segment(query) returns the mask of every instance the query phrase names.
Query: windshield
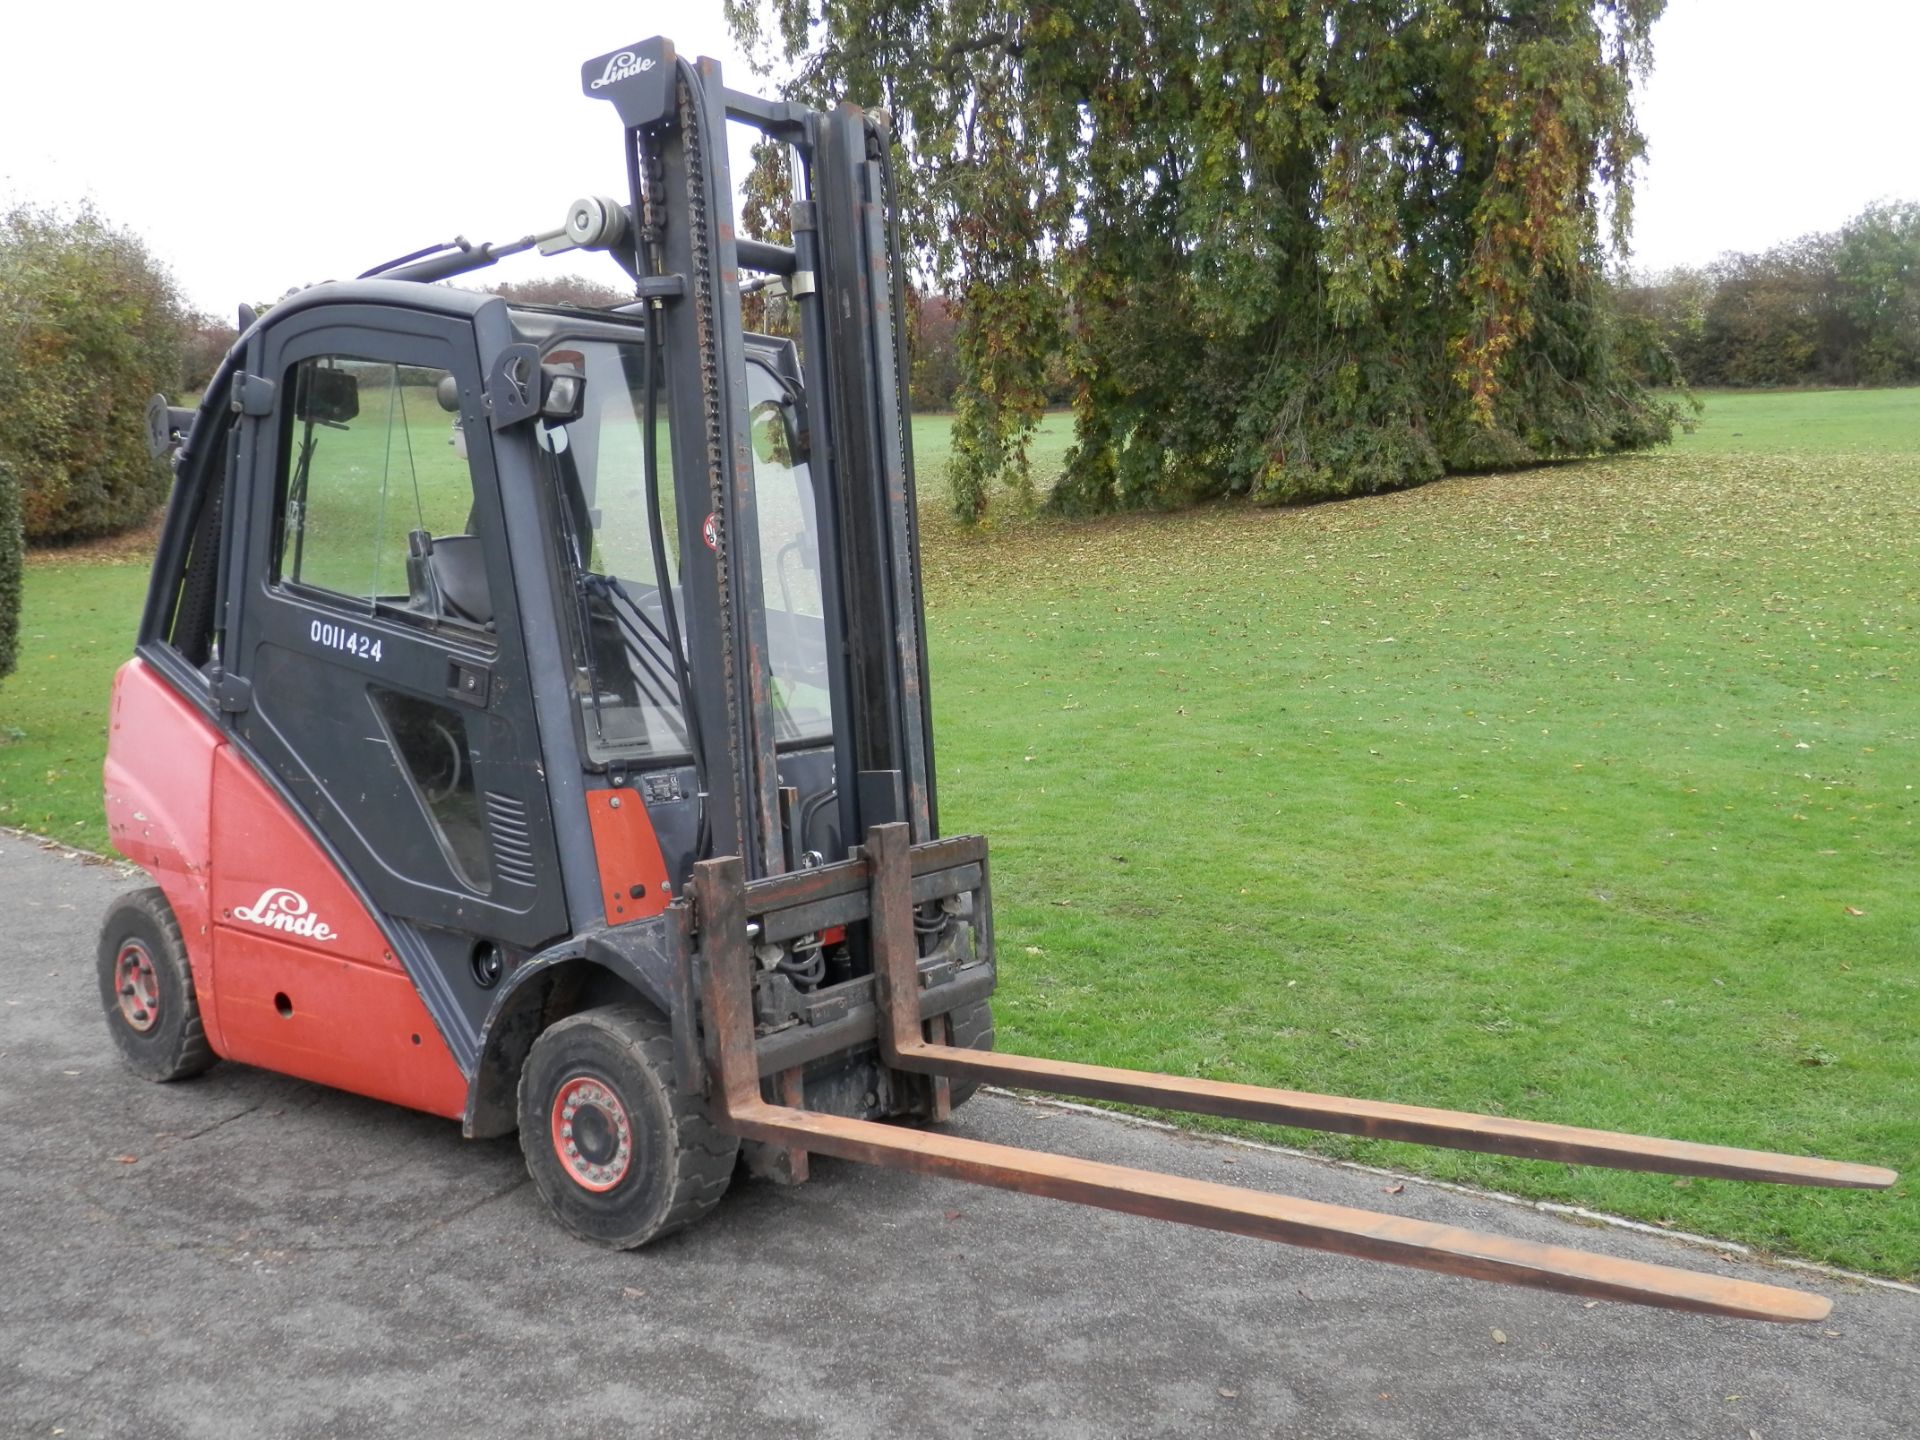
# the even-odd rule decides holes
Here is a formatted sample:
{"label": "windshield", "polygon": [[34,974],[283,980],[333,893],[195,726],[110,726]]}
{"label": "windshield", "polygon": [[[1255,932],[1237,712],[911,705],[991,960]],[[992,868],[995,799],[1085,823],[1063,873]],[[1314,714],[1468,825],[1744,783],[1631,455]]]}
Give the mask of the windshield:
{"label": "windshield", "polygon": [[[641,344],[600,340],[562,340],[549,350],[544,361],[577,369],[586,376],[586,409],[578,421],[543,434],[553,467],[563,556],[581,578],[573,615],[576,646],[574,681],[593,760],[629,763],[689,755],[660,580],[653,561],[642,445],[646,443]],[[747,365],[751,437],[776,742],[822,741],[832,733],[814,495],[805,464],[792,463],[781,406],[783,387],[763,363]],[[670,594],[684,630],[667,408],[661,396],[652,443],[656,446]]]}

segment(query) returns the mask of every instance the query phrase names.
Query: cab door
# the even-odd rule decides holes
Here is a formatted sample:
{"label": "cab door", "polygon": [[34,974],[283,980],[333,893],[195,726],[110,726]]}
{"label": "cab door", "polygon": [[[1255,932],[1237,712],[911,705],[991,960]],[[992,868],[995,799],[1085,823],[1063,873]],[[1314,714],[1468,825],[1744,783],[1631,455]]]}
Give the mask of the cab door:
{"label": "cab door", "polygon": [[488,947],[534,948],[568,930],[558,866],[472,324],[466,317],[380,305],[323,307],[268,328],[249,367],[271,385],[271,411],[254,417],[243,463],[248,504],[243,554],[234,557],[226,662],[239,681],[233,732],[333,850],[405,951],[403,960],[445,1029],[477,1035],[498,958]]}

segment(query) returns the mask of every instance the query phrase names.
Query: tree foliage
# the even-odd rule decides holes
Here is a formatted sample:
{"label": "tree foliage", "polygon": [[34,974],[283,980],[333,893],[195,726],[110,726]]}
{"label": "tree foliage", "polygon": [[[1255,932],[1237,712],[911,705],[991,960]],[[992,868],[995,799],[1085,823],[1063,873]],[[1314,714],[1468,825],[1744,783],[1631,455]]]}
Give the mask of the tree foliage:
{"label": "tree foliage", "polygon": [[954,403],[961,381],[956,344],[957,318],[954,307],[945,297],[936,295],[921,298],[918,304],[911,363],[910,396],[914,409],[921,412],[949,410]]}
{"label": "tree foliage", "polygon": [[104,533],[146,520],[167,492],[168,472],[148,451],[143,413],[150,395],[173,386],[179,375],[186,318],[172,281],[135,235],[111,225],[88,207],[67,216],[23,205],[0,216],[0,457],[11,464],[22,490],[24,527],[29,540],[60,540]]}
{"label": "tree foliage", "polygon": [[238,330],[234,324],[203,312],[197,312],[188,317],[182,352],[179,386],[185,391],[196,392],[203,391],[238,338]]}
{"label": "tree foliage", "polygon": [[1669,435],[1673,406],[1650,398],[1620,358],[1600,261],[1629,223],[1629,174],[1643,147],[1631,115],[1631,79],[1649,63],[1649,30],[1665,0],[1369,0],[1236,0],[1200,7],[1169,0],[1104,0],[1012,6],[990,0],[729,0],[730,19],[749,52],[792,73],[788,94],[817,103],[839,94],[887,105],[908,153],[901,186],[907,231],[922,273],[957,302],[959,369],[953,483],[962,512],[979,514],[997,477],[1025,486],[1025,444],[1045,397],[1048,354],[1062,355],[1073,389],[1077,441],[1054,499],[1067,508],[1106,509],[1231,493],[1281,501],[1372,491],[1427,480],[1447,470],[1638,446]]}
{"label": "tree foliage", "polygon": [[490,287],[489,292],[515,303],[545,306],[568,306],[582,308],[606,308],[629,302],[633,299],[632,292],[577,274],[570,274],[552,278],[505,282]]}
{"label": "tree foliage", "polygon": [[1837,232],[1808,235],[1758,254],[1728,253],[1703,268],[1682,268],[1623,283],[1619,301],[1624,313],[1652,325],[1690,383],[1707,386],[1882,385],[1920,383],[1920,202],[1873,204]]}

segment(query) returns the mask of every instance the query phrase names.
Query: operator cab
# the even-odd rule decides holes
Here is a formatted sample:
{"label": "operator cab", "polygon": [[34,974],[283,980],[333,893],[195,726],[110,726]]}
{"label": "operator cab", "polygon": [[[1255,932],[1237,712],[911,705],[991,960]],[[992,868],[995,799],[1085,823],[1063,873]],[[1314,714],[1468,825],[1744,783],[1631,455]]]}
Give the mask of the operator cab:
{"label": "operator cab", "polygon": [[[561,622],[570,644],[570,693],[584,759],[593,769],[629,778],[646,803],[670,874],[685,876],[701,846],[697,735],[688,718],[680,666],[701,666],[686,645],[678,515],[681,498],[673,468],[668,412],[657,365],[649,375],[643,325],[575,312],[517,309],[515,331],[538,344],[543,367],[579,375],[585,382],[580,416],[538,429],[538,460],[555,558],[570,595]],[[768,670],[781,785],[797,791],[798,849],[824,859],[845,856],[834,799],[833,718],[820,561],[819,505],[801,439],[793,346],[787,339],[748,336],[746,373],[754,504],[766,621]],[[649,494],[643,448],[652,437],[659,495]],[[703,523],[694,529],[711,544],[711,529]]]}
{"label": "operator cab", "polygon": [[[625,922],[659,914],[715,842],[696,697],[723,661],[690,632],[686,572],[714,543],[705,476],[686,481],[687,444],[676,459],[667,373],[639,315],[511,306],[474,292],[376,281],[312,289],[278,307],[256,327],[229,395],[210,392],[184,465],[212,476],[230,465],[236,488],[201,505],[160,589],[152,657],[219,712],[308,811],[383,913],[409,924],[476,1029],[491,998],[467,982],[472,965],[511,967],[569,928],[569,911]],[[743,347],[754,524],[766,638],[762,652],[785,841],[795,867],[844,858],[816,478],[808,465],[795,346],[785,338],[750,336]],[[501,424],[501,360],[521,352],[547,388],[570,378],[571,402]],[[568,886],[569,820],[586,809],[600,893]],[[811,946],[794,973],[810,981],[822,968]],[[476,930],[495,937],[479,963],[472,956]]]}

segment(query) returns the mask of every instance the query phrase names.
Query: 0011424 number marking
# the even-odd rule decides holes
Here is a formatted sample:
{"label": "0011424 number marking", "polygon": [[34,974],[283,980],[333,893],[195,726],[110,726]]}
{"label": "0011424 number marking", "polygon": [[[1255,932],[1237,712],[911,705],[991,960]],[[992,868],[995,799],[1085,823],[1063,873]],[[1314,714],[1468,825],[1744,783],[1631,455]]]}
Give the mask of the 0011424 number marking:
{"label": "0011424 number marking", "polygon": [[357,658],[380,662],[382,658],[382,642],[380,638],[364,635],[343,626],[314,619],[310,628],[310,638],[314,643],[339,650]]}

